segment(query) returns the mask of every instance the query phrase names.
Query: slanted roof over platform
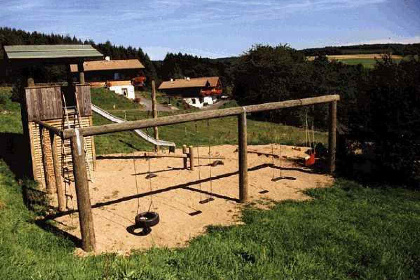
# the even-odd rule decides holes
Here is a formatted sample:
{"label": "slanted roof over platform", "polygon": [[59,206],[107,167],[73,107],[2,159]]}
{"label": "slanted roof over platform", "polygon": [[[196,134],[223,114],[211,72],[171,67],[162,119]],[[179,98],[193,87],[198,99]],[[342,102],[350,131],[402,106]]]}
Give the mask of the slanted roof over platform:
{"label": "slanted roof over platform", "polygon": [[[142,64],[138,59],[128,59],[126,60],[106,60],[92,61],[84,62],[83,67],[85,72],[94,71],[120,70],[129,69],[141,69],[145,68]],[[71,66],[70,64],[71,72],[78,72],[78,65],[76,64],[72,64]]]}
{"label": "slanted roof over platform", "polygon": [[95,49],[90,45],[13,45],[11,46],[4,46],[5,53],[8,59],[14,61],[19,61],[34,60],[46,62],[51,61],[73,61],[82,60],[90,58],[92,59],[104,57],[101,53]]}

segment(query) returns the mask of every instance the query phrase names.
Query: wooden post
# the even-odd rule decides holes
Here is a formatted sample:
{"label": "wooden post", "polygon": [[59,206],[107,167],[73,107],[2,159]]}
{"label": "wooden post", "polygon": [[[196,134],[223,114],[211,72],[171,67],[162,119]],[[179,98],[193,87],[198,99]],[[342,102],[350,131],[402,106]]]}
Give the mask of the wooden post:
{"label": "wooden post", "polygon": [[332,101],[334,102],[329,103],[329,117],[330,121],[329,130],[329,139],[328,143],[329,153],[329,170],[330,174],[334,174],[336,166],[335,167],[336,155],[336,140],[337,118],[337,101]]}
{"label": "wooden post", "polygon": [[88,252],[90,251],[94,251],[96,247],[93,219],[89,192],[89,188],[85,157],[83,136],[79,134],[79,129],[75,129],[75,135],[71,139],[71,144],[73,165],[78,209],[82,241],[82,249]]}
{"label": "wooden post", "polygon": [[247,129],[246,110],[238,116],[238,142],[239,171],[239,199],[241,203],[247,202],[248,196],[248,178],[247,155]]}
{"label": "wooden post", "polygon": [[[188,167],[188,158],[186,157],[184,158],[183,159],[183,165],[184,169],[187,169]],[[182,151],[184,155],[187,155],[187,146],[185,145],[182,146]]]}
{"label": "wooden post", "polygon": [[65,192],[62,184],[60,168],[59,163],[59,157],[57,151],[57,141],[58,137],[53,133],[50,130],[50,137],[52,156],[54,170],[55,180],[57,195],[58,204],[58,208],[61,212],[66,210],[66,205]]}
{"label": "wooden post", "polygon": [[190,170],[194,170],[194,153],[193,146],[189,146],[189,152],[190,166]]}
{"label": "wooden post", "polygon": [[41,126],[40,125],[41,143],[42,157],[44,173],[46,187],[46,191],[48,194],[49,199],[51,199],[52,194],[54,193],[55,187],[55,181],[54,168],[52,164],[52,153],[50,143],[49,134],[48,130]]}
{"label": "wooden post", "polygon": [[[157,112],[156,94],[155,82],[156,81],[152,80],[152,108],[153,118],[156,119],[158,115]],[[154,128],[153,126],[154,132],[154,137],[155,139],[159,139],[158,127],[156,125]],[[157,152],[159,151],[159,147],[157,144],[155,147],[155,152]]]}
{"label": "wooden post", "polygon": [[34,87],[35,85],[34,79],[31,77],[30,76],[27,80],[27,86],[30,87]]}
{"label": "wooden post", "polygon": [[78,63],[79,80],[79,83],[83,85],[84,83],[85,85],[85,81],[84,70],[83,61],[79,62],[81,63]]}

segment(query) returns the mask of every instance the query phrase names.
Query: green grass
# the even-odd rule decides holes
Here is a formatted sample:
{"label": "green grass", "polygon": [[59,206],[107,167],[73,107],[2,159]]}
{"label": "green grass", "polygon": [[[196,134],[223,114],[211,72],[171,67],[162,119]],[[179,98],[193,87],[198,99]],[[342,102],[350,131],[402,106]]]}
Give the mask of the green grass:
{"label": "green grass", "polygon": [[131,101],[123,96],[115,94],[115,93],[106,89],[100,88],[93,88],[91,91],[91,97],[92,103],[100,107],[105,110],[116,109],[126,110],[129,109],[140,109],[141,107],[140,105]]}
{"label": "green grass", "polygon": [[[206,145],[237,144],[237,118],[233,117],[215,119],[207,121],[200,121],[161,127],[159,129],[159,135],[161,139],[175,142],[177,146],[188,145]],[[300,145],[305,142],[305,130],[300,128],[289,126],[280,125],[272,123],[256,121],[248,119],[248,143],[252,145],[273,143],[274,142],[292,145]],[[136,150],[149,150],[154,149],[152,145],[146,142],[131,132],[122,132],[104,135],[95,136],[95,142],[97,154],[122,153],[132,152]],[[119,103],[120,96],[112,95],[100,95],[107,97],[102,100],[98,94],[94,96],[93,103],[98,106],[107,110],[111,113],[127,120],[138,120],[152,117],[148,112],[133,109],[130,101],[124,100],[125,103],[120,102],[118,108],[114,110],[112,105],[118,101],[113,101],[112,97],[117,98]],[[315,141],[327,144],[327,134],[322,132],[315,132]],[[172,112],[160,112],[158,116],[167,116],[173,114],[189,113],[197,110],[179,110]],[[95,125],[101,125],[111,123],[98,115],[94,114],[93,120]],[[231,102],[225,105],[228,107],[235,106],[235,102]],[[152,129],[148,129],[149,134],[153,135]]]}
{"label": "green grass", "polygon": [[[156,248],[151,250],[134,252],[128,257],[106,254],[81,258],[73,255],[74,244],[62,236],[56,235],[37,226],[35,221],[36,214],[25,207],[22,198],[22,189],[4,160],[0,159],[0,279],[286,279],[346,279],[353,278],[376,279],[420,279],[420,192],[398,188],[368,188],[349,181],[338,180],[333,188],[308,190],[307,194],[314,199],[303,202],[289,201],[274,204],[271,210],[258,210],[248,206],[243,213],[244,225],[227,227],[212,226],[208,228],[208,233],[193,240],[187,248],[175,249]],[[18,105],[8,101],[0,106],[0,138],[3,133],[21,133]],[[8,90],[0,89],[0,95],[9,96]]]}
{"label": "green grass", "polygon": [[[337,60],[345,64],[351,65],[355,65],[362,64],[364,68],[372,69],[374,68],[376,64],[376,60],[374,59],[339,59]],[[393,60],[398,63],[399,61],[400,63],[401,59],[396,59],[394,58]]]}
{"label": "green grass", "polygon": [[20,189],[4,162],[0,160],[0,259],[0,279],[285,279],[346,279],[353,278],[376,279],[418,279],[420,275],[420,193],[397,188],[371,189],[346,181],[340,181],[332,188],[311,190],[306,192],[315,199],[304,202],[289,201],[277,204],[270,210],[246,209],[243,214],[244,225],[228,227],[210,227],[207,234],[193,240],[186,249],[155,249],[134,253],[128,257],[107,254],[80,258],[73,255],[73,244],[63,237],[55,235],[36,226],[33,220],[35,215],[23,206]]}

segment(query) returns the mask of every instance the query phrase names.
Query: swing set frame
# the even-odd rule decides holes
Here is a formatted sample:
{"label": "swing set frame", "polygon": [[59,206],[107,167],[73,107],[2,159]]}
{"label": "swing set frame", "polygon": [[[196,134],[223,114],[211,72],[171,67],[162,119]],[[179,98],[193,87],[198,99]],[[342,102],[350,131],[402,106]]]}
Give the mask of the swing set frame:
{"label": "swing set frame", "polygon": [[[247,113],[251,113],[312,105],[317,104],[329,104],[329,135],[328,139],[329,159],[329,173],[334,175],[335,169],[336,139],[337,117],[337,103],[340,99],[340,95],[327,95],[323,96],[278,102],[266,103],[255,105],[184,114],[133,121],[80,128],[68,129],[61,130],[51,126],[41,121],[38,123],[43,127],[49,130],[51,134],[55,134],[62,139],[70,139],[73,163],[73,167],[82,241],[82,249],[87,252],[91,251],[95,251],[96,243],[92,212],[89,191],[89,183],[86,165],[84,148],[84,137],[103,134],[170,125],[195,121],[233,116],[237,116],[238,120],[238,150],[239,172],[239,203],[247,202],[248,198],[247,134]],[[190,151],[191,166],[193,167],[193,151],[191,146]]]}

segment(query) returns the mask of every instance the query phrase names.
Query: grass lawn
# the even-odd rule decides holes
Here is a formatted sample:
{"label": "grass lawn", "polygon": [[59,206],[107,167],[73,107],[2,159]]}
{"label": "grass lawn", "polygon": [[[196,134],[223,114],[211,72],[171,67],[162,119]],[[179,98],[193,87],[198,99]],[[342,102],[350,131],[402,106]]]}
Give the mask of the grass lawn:
{"label": "grass lawn", "polygon": [[333,188],[310,190],[306,192],[315,199],[304,202],[289,201],[277,204],[270,210],[257,210],[250,207],[245,210],[243,217],[244,225],[228,227],[210,227],[207,234],[192,241],[186,249],[154,249],[143,252],[134,252],[129,258],[110,254],[80,258],[73,255],[73,244],[63,237],[55,235],[38,227],[34,222],[35,214],[26,209],[22,201],[21,188],[4,162],[0,160],[0,279],[280,279],[343,279],[354,278],[377,279],[419,279],[420,272],[420,193],[397,188],[371,189],[346,181],[338,181]]}
{"label": "grass lawn", "polygon": [[[227,227],[210,227],[207,234],[193,240],[188,247],[179,249],[156,249],[134,252],[129,256],[119,256],[115,254],[106,254],[81,258],[73,255],[74,245],[64,237],[56,235],[37,226],[35,222],[36,214],[25,207],[22,198],[22,189],[4,160],[0,160],[0,279],[197,279],[346,279],[353,278],[376,279],[420,279],[420,192],[391,187],[375,188],[364,187],[350,181],[338,180],[332,188],[310,190],[305,192],[314,199],[302,202],[288,201],[276,204],[269,210],[259,210],[248,206],[243,213],[244,225]],[[0,102],[0,138],[7,133],[21,133],[18,106],[6,99],[5,103]],[[0,90],[0,95],[8,94],[7,90]],[[217,125],[228,126],[229,121]]]}

